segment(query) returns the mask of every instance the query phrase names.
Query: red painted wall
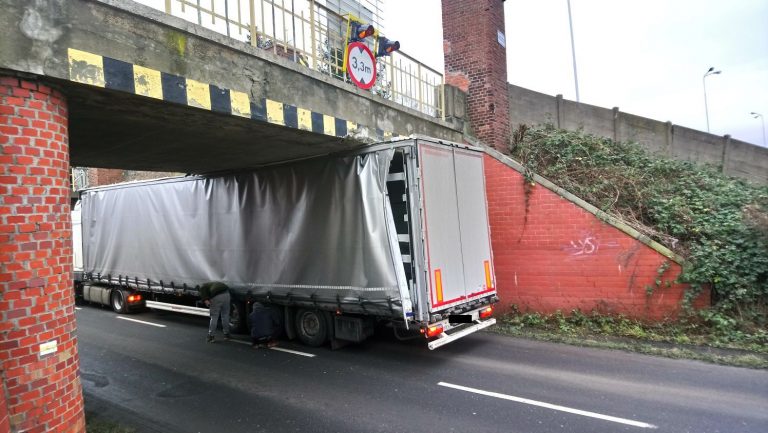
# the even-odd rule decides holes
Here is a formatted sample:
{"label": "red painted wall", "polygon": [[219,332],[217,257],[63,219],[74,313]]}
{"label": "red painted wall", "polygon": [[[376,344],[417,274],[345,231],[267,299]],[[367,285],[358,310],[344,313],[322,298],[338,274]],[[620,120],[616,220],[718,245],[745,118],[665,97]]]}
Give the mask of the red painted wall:
{"label": "red painted wall", "polygon": [[[655,320],[677,315],[686,286],[677,284],[655,288],[651,296],[647,294],[646,286],[653,286],[660,266],[669,260],[648,246],[613,226],[602,221],[581,207],[540,185],[533,186],[530,190],[527,206],[523,175],[486,154],[485,165],[489,215],[495,268],[501,311],[508,310],[513,303],[523,311],[528,310],[549,313],[559,310],[569,314],[572,309],[621,314],[640,319]],[[663,281],[674,281],[681,271],[680,265],[673,262],[663,275]],[[709,296],[701,296],[697,301],[697,306],[705,306]]]}

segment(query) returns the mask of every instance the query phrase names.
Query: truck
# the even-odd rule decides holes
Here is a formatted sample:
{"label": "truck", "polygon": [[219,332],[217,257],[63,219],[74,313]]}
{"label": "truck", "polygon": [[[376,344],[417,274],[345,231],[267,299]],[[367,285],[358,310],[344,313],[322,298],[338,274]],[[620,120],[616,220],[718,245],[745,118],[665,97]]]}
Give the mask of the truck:
{"label": "truck", "polygon": [[432,350],[494,324],[493,307],[497,301],[485,188],[482,148],[413,135],[336,154],[272,164],[244,171],[199,174],[82,189],[73,216],[76,295],[86,301],[110,306],[118,313],[135,313],[150,308],[207,316],[209,311],[201,306],[198,289],[204,282],[221,281],[229,286],[232,300],[231,328],[244,330],[251,303],[259,302],[274,306],[282,315],[286,336],[313,347],[331,343],[333,348],[364,341],[377,329],[392,328],[399,338],[423,338]]}

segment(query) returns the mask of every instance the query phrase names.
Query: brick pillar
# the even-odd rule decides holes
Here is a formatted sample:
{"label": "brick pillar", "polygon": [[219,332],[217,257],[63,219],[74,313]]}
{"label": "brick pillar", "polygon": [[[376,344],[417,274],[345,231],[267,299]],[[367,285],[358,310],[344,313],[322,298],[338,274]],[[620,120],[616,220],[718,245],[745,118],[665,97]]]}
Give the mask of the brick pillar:
{"label": "brick pillar", "polygon": [[66,102],[61,94],[42,83],[31,80],[0,76],[0,368],[0,431],[25,432],[85,432],[84,413],[75,330],[74,299],[72,283],[72,258],[68,177],[69,157]]}
{"label": "brick pillar", "polygon": [[467,101],[469,119],[473,130],[478,139],[502,151],[507,151],[510,135],[509,102],[507,79],[505,46],[502,46],[505,36],[503,0],[442,0],[442,11],[444,42],[444,56],[446,75],[446,84],[457,87],[468,94]]}
{"label": "brick pillar", "polygon": [[7,403],[5,399],[5,385],[0,386],[0,432],[10,432],[10,424]]}

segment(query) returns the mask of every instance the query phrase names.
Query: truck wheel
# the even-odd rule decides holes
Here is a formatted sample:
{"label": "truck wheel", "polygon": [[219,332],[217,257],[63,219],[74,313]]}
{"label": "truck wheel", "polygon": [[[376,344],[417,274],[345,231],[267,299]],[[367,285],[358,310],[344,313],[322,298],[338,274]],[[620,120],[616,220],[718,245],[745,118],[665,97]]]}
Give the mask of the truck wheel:
{"label": "truck wheel", "polygon": [[245,332],[245,328],[247,317],[245,310],[245,304],[242,302],[232,300],[230,306],[230,312],[229,329],[231,333],[241,334]]}
{"label": "truck wheel", "polygon": [[322,345],[326,342],[328,335],[328,328],[327,323],[322,313],[317,310],[311,310],[301,309],[296,315],[296,330],[298,338],[305,344],[312,347],[317,347]]}
{"label": "truck wheel", "polygon": [[117,313],[121,314],[128,313],[129,310],[124,290],[115,289],[111,291],[110,299],[110,303],[113,310]]}

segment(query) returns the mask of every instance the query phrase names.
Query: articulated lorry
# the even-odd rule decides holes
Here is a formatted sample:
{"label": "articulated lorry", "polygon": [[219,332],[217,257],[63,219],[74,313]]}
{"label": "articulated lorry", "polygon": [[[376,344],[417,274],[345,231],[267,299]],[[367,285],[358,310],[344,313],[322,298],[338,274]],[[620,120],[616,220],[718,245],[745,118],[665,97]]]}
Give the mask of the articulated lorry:
{"label": "articulated lorry", "polygon": [[204,315],[209,312],[199,304],[198,287],[208,281],[221,281],[229,286],[232,299],[231,327],[243,329],[252,302],[268,303],[282,312],[286,335],[314,347],[330,342],[335,346],[366,340],[378,324],[384,324],[401,337],[423,334],[430,350],[494,324],[493,305],[497,301],[486,203],[483,153],[479,148],[418,137],[364,147],[352,152],[272,165],[249,171],[188,176],[83,189],[73,215],[76,294],[88,301],[111,306],[118,313],[138,312],[146,307]]}

